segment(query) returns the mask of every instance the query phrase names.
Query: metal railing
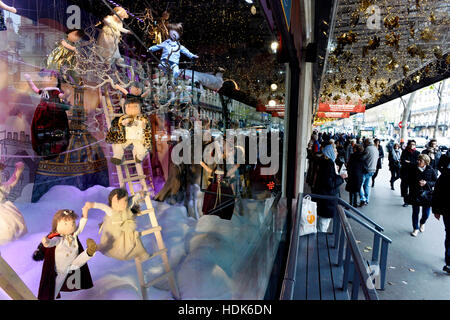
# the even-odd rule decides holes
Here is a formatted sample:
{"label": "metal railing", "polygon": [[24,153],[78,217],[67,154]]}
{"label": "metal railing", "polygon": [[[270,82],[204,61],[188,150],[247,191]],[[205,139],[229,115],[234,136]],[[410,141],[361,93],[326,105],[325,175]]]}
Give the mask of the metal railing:
{"label": "metal railing", "polygon": [[[291,242],[288,253],[288,260],[283,281],[280,300],[292,300],[294,294],[298,255],[299,233],[299,222],[302,210],[302,201],[305,196],[309,196],[313,199],[337,200],[338,215],[334,216],[333,227],[333,232],[334,238],[333,247],[338,251],[336,266],[344,268],[342,283],[342,289],[347,292],[349,282],[352,281],[352,292],[350,296],[352,300],[358,299],[360,286],[366,300],[378,300],[378,296],[373,282],[378,275],[374,269],[379,269],[380,289],[384,289],[385,284],[388,252],[388,246],[393,241],[381,233],[384,229],[357,209],[353,207],[343,200],[337,197],[320,195],[305,193],[299,193],[297,201],[297,207],[295,215],[293,218],[293,228],[291,234]],[[356,240],[349,222],[350,218],[374,234],[372,259],[370,266],[365,262],[361,252],[358,247]]]}

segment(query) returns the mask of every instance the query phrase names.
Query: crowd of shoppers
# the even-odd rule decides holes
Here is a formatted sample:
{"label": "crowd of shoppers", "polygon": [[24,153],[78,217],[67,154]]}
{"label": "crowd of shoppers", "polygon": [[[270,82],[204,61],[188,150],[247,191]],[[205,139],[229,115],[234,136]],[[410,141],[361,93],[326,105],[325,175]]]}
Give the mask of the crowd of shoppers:
{"label": "crowd of shoppers", "polygon": [[[313,132],[308,148],[308,155],[309,163],[306,181],[310,186],[313,193],[340,197],[340,186],[346,182],[345,189],[349,194],[349,204],[355,207],[363,207],[369,205],[370,201],[371,188],[375,188],[375,180],[382,166],[385,154],[379,139],[357,137],[351,134],[340,134],[330,135],[325,133]],[[442,217],[446,229],[445,252],[446,265],[443,270],[450,273],[450,206],[446,205],[445,196],[449,196],[450,184],[450,153],[442,154],[435,139],[431,139],[421,154],[416,148],[416,141],[410,140],[401,144],[390,141],[386,147],[391,175],[390,182],[391,189],[395,191],[395,182],[400,179],[400,189],[404,207],[412,206],[412,229],[411,236],[417,237],[420,232],[425,232],[425,225],[432,211],[438,221]],[[337,200],[317,200],[319,222],[318,227],[319,231],[327,232],[332,217],[337,214]]]}

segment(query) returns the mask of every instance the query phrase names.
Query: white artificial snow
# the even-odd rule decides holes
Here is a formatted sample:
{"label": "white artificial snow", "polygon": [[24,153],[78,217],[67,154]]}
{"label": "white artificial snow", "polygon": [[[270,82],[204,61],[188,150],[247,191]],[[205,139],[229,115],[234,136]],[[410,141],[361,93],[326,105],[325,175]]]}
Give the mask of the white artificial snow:
{"label": "white artificial snow", "polygon": [[[239,268],[252,253],[262,232],[265,201],[253,201],[246,202],[244,206],[235,208],[235,213],[231,221],[221,219],[216,216],[203,216],[198,220],[188,217],[186,207],[179,205],[172,206],[165,203],[153,201],[158,221],[162,228],[162,233],[168,252],[169,260],[176,277],[182,299],[232,299],[237,296],[239,285],[235,283],[238,273],[253,271]],[[36,203],[24,202],[28,196],[26,192],[15,204],[24,216],[29,233],[18,240],[0,247],[2,257],[9,263],[36,296],[38,292],[42,262],[36,262],[30,258],[43,237],[50,232],[52,216],[59,209],[72,209],[81,216],[81,209],[87,201],[107,203],[108,194],[113,188],[95,186],[85,191],[69,186],[54,186]],[[62,299],[80,300],[89,299],[104,299],[113,300],[142,299],[134,261],[120,261],[97,253],[88,263],[94,283],[94,288],[70,293],[62,292]],[[89,211],[89,219],[85,229],[79,237],[84,247],[87,238],[93,238],[97,243],[101,240],[98,231],[98,224],[102,222],[104,212],[93,209]],[[162,259],[158,257],[144,263],[144,270],[148,281],[163,273]],[[148,289],[148,299],[172,299],[167,282]],[[154,237],[150,235],[143,238],[144,246],[150,251],[155,249]],[[150,227],[148,216],[142,216],[137,219],[139,230]],[[0,289],[0,300],[10,298]]]}

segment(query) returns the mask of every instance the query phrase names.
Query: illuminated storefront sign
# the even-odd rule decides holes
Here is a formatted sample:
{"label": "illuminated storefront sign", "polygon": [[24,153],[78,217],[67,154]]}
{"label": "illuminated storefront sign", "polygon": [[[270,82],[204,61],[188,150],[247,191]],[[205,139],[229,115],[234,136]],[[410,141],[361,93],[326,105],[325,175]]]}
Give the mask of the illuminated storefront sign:
{"label": "illuminated storefront sign", "polygon": [[318,112],[317,115],[318,118],[348,118],[350,117],[350,113],[348,112]]}
{"label": "illuminated storefront sign", "polygon": [[345,112],[360,113],[364,113],[366,108],[365,105],[356,105],[336,104],[332,104],[320,103],[319,106],[319,112]]}

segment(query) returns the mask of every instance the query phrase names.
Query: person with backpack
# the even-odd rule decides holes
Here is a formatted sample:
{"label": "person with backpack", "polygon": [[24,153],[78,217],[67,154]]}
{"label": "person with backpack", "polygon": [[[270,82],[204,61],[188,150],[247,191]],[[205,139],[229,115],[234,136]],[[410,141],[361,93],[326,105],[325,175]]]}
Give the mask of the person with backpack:
{"label": "person with backpack", "polygon": [[360,205],[361,207],[369,204],[370,196],[370,189],[369,185],[370,181],[376,170],[379,157],[379,153],[378,149],[374,144],[372,138],[367,138],[364,142],[365,146],[366,146],[363,158],[365,165],[363,178],[363,182],[360,191]]}

